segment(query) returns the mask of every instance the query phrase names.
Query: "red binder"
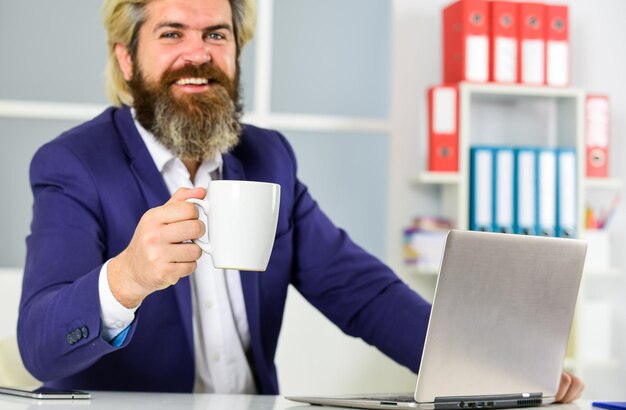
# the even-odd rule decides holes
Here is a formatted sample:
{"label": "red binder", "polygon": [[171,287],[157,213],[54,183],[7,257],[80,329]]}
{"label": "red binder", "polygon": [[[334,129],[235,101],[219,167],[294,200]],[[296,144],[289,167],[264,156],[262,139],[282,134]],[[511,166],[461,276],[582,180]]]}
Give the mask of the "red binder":
{"label": "red binder", "polygon": [[519,28],[520,26],[518,63],[519,69],[519,80],[522,84],[533,85],[545,85],[545,30],[544,5],[539,3],[519,3]]}
{"label": "red binder", "polygon": [[462,81],[484,82],[488,81],[489,73],[488,2],[483,0],[460,0],[448,6],[443,11],[443,40],[444,48],[443,57],[444,83],[454,83]]}
{"label": "red binder", "polygon": [[610,128],[610,107],[608,95],[588,95],[586,99],[585,114],[585,129],[586,159],[586,175],[590,177],[608,177],[608,163]]}
{"label": "red binder", "polygon": [[570,82],[570,60],[568,6],[560,5],[545,5],[547,25],[546,23],[546,84],[553,86],[567,86]]}
{"label": "red binder", "polygon": [[439,172],[458,172],[458,146],[459,106],[458,87],[455,85],[438,85],[430,88],[428,92],[428,102],[429,114],[428,118],[429,134],[429,147],[428,170]]}
{"label": "red binder", "polygon": [[494,1],[490,3],[490,22],[489,26],[490,38],[490,73],[489,80],[494,82],[505,83],[513,83],[517,82],[518,24],[517,4],[509,1]]}

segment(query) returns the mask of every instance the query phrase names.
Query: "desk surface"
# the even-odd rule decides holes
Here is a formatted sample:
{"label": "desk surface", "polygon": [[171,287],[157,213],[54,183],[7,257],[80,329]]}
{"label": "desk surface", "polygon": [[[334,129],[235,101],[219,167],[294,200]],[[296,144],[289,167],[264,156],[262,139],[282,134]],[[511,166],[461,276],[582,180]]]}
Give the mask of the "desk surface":
{"label": "desk surface", "polygon": [[[41,401],[4,395],[0,395],[0,409],[5,410],[47,409],[60,410],[183,410],[262,410],[311,409],[317,410],[332,409],[329,407],[319,407],[296,403],[279,396],[231,395],[191,394],[143,393],[106,392],[92,392],[92,400],[51,400]],[[592,408],[589,401],[580,401],[573,404],[543,407],[542,410],[587,410]]]}

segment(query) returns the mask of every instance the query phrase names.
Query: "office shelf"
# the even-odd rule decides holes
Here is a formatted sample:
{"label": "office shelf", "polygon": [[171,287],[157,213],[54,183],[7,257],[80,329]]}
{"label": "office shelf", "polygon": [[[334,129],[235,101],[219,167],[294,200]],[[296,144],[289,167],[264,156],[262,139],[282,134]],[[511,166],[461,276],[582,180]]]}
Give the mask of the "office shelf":
{"label": "office shelf", "polygon": [[615,178],[606,178],[588,177],[583,179],[583,186],[588,189],[598,189],[617,190],[621,190],[623,186],[623,182],[619,179]]}
{"label": "office shelf", "polygon": [[411,266],[406,266],[405,270],[407,274],[418,276],[437,276],[439,272],[439,268],[437,267],[428,268]]}
{"label": "office shelf", "polygon": [[[585,177],[586,150],[584,138],[584,112],[586,93],[578,88],[466,83],[459,83],[458,172],[452,173],[422,172],[409,178],[409,183],[415,186],[436,186],[429,194],[436,195],[439,205],[439,215],[456,222],[455,226],[460,229],[469,229],[469,147],[477,145],[500,146],[568,147],[576,148],[578,186],[576,199],[579,231],[584,235],[585,209],[588,200],[599,190],[622,190],[622,182],[614,178],[589,178]],[[566,362],[566,366],[575,370],[585,366],[617,366],[617,361],[612,358],[604,360],[586,360],[593,352],[581,351],[574,347],[572,355]],[[578,306],[585,307],[585,287],[596,278],[616,278],[622,273],[616,268],[585,268]],[[406,268],[406,273],[417,281],[433,283],[427,279],[437,276],[435,272]],[[580,334],[573,332],[572,337],[573,346],[577,346]]]}
{"label": "office shelf", "polygon": [[585,267],[583,277],[586,278],[617,278],[621,276],[621,269],[614,267]]}
{"label": "office shelf", "polygon": [[427,185],[431,184],[446,185],[454,185],[459,184],[461,178],[458,173],[448,172],[424,172],[413,176],[410,178],[410,182],[415,185],[419,185],[422,184]]}

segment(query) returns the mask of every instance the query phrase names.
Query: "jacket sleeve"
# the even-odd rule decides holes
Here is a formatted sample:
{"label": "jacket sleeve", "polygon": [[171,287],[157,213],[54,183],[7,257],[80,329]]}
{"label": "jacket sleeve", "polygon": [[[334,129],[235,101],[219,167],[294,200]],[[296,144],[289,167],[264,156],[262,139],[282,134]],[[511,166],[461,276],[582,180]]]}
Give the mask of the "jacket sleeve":
{"label": "jacket sleeve", "polygon": [[[306,187],[295,177],[294,202],[291,216],[294,233],[294,262],[292,283],[305,298],[347,334],[359,337],[399,363],[417,372],[421,358],[425,336],[430,314],[430,305],[396,276],[386,265],[354,243],[345,231],[336,227],[313,200]],[[295,157],[288,143],[283,139],[293,163],[292,173],[296,174]]]}
{"label": "jacket sleeve", "polygon": [[[100,337],[100,306],[98,292],[98,279],[100,270],[104,262],[106,241],[100,204],[96,187],[83,163],[71,150],[57,141],[42,147],[31,161],[30,176],[34,199],[31,232],[27,239],[27,253],[18,321],[18,341],[22,358],[27,369],[39,380],[46,381],[67,376],[90,366],[104,355],[116,349]],[[127,336],[124,346],[132,338]]]}

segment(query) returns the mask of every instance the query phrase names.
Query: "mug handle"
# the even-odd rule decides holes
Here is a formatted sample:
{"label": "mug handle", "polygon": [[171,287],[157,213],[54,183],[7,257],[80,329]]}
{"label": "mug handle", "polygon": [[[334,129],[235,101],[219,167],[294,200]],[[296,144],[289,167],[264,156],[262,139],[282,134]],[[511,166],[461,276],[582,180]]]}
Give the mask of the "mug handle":
{"label": "mug handle", "polygon": [[[209,213],[209,202],[205,200],[202,200],[194,198],[190,198],[186,200],[186,201],[194,204],[204,212],[207,217]],[[202,241],[199,239],[191,239],[197,245],[205,252],[210,255],[212,254],[211,243]],[[206,224],[204,229],[207,229]]]}

